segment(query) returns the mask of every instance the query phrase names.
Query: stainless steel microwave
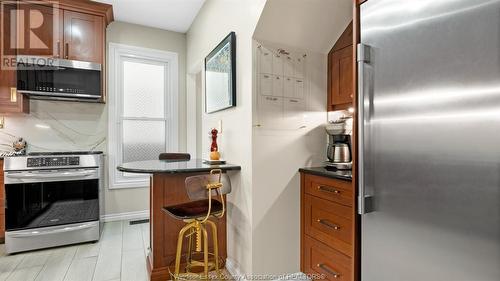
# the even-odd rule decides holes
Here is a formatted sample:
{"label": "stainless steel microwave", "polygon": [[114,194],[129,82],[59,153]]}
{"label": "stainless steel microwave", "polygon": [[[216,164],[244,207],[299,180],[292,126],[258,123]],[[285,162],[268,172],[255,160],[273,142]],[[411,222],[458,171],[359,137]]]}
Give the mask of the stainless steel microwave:
{"label": "stainless steel microwave", "polygon": [[17,56],[17,92],[30,96],[30,98],[39,99],[65,100],[72,101],[97,102],[101,101],[102,93],[102,87],[101,64],[95,63],[70,60],[48,58],[27,56]]}

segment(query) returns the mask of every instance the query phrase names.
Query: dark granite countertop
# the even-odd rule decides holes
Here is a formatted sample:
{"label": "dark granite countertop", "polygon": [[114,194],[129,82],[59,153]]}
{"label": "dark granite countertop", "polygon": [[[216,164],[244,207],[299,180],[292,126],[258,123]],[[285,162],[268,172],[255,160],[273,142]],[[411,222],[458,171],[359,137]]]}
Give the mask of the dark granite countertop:
{"label": "dark granite countertop", "polygon": [[325,169],[325,167],[306,167],[298,169],[300,173],[301,172],[314,175],[321,176],[338,179],[351,181],[352,179],[352,171],[350,170],[338,170],[334,171]]}
{"label": "dark granite countertop", "polygon": [[140,161],[134,162],[124,163],[116,168],[120,171],[132,173],[179,173],[202,172],[208,172],[213,169],[220,169],[224,171],[233,170],[241,170],[240,166],[230,164],[216,165],[212,165],[204,164],[202,159],[192,159],[188,161],[179,161],[157,160]]}

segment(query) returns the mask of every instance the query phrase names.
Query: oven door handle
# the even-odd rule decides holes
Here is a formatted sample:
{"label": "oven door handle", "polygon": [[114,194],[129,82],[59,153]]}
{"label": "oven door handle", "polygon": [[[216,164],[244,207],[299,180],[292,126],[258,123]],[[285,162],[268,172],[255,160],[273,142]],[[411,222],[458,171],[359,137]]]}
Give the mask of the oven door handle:
{"label": "oven door handle", "polygon": [[31,179],[29,180],[36,179],[45,179],[66,178],[64,179],[70,178],[74,178],[87,177],[97,173],[94,169],[89,171],[75,172],[66,172],[44,173],[30,173],[12,174],[8,173],[5,175],[7,178],[16,179]]}
{"label": "oven door handle", "polygon": [[25,231],[15,233],[11,233],[8,235],[12,238],[26,238],[38,236],[55,234],[62,233],[77,231],[94,227],[99,223],[97,222],[90,222],[92,223],[79,224],[81,225],[74,226],[70,226],[54,229],[49,230]]}

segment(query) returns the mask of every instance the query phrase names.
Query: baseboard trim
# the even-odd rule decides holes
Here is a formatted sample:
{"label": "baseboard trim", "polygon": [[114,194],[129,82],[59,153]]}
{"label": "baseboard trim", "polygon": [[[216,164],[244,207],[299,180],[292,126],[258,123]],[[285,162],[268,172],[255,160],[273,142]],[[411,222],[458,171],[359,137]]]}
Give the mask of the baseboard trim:
{"label": "baseboard trim", "polygon": [[149,210],[143,210],[145,211],[128,212],[112,214],[108,214],[103,216],[102,219],[104,222],[108,222],[126,220],[130,220],[145,219],[149,218]]}
{"label": "baseboard trim", "polygon": [[226,269],[231,275],[234,279],[234,280],[243,281],[247,281],[244,274],[243,275],[238,265],[238,263],[233,260],[229,258],[226,258],[226,262],[225,265]]}

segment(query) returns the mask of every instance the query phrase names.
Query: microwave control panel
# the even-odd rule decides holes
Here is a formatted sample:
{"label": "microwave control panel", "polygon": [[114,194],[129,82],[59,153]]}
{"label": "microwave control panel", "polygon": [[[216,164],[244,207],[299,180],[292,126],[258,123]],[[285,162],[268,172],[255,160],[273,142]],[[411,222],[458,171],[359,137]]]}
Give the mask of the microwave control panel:
{"label": "microwave control panel", "polygon": [[57,167],[64,166],[79,166],[80,164],[80,157],[76,157],[72,156],[74,157],[38,157],[28,158],[27,161],[27,167],[50,167],[59,166]]}

